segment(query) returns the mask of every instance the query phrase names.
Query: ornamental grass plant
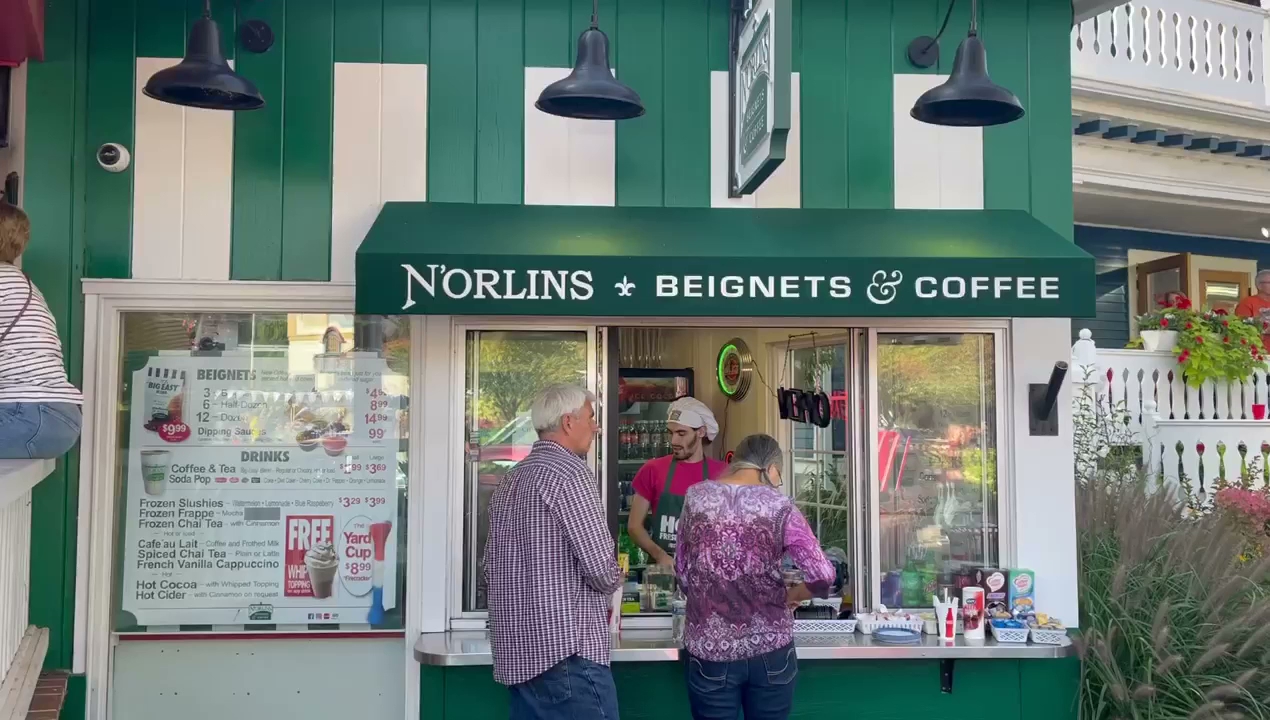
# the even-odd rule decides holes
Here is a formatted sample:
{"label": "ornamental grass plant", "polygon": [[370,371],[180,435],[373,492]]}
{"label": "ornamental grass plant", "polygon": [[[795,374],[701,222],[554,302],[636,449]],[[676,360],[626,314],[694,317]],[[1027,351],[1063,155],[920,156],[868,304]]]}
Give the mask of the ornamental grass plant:
{"label": "ornamental grass plant", "polygon": [[1137,456],[1126,448],[1122,411],[1092,397],[1089,384],[1080,393],[1075,419],[1080,622],[1076,643],[1082,657],[1081,717],[1092,720],[1270,719],[1270,557],[1255,551],[1266,529],[1264,490],[1249,489],[1252,471],[1218,501],[1202,509],[1181,499],[1175,486],[1165,486],[1137,471]]}

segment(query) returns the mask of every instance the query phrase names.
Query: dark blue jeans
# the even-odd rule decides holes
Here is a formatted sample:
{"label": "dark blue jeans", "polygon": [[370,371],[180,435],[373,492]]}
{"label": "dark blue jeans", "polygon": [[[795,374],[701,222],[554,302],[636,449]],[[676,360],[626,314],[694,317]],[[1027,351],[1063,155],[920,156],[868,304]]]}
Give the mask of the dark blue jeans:
{"label": "dark blue jeans", "polygon": [[79,438],[82,420],[80,406],[66,403],[0,403],[0,459],[56,459],[72,448]]}
{"label": "dark blue jeans", "polygon": [[510,687],[510,720],[619,720],[616,690],[610,669],[574,654],[531,680]]}
{"label": "dark blue jeans", "polygon": [[687,687],[692,715],[695,720],[736,720],[743,715],[746,720],[785,720],[791,712],[798,668],[795,647],[791,644],[783,648],[751,658],[730,662],[712,662],[688,655],[686,666]]}

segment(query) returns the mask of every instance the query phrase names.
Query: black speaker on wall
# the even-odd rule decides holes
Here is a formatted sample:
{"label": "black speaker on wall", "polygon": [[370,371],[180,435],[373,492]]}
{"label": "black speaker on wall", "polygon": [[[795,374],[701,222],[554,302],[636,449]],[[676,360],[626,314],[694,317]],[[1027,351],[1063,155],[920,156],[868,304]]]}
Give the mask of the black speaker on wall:
{"label": "black speaker on wall", "polygon": [[0,148],[8,147],[9,143],[12,68],[8,66],[0,66]]}

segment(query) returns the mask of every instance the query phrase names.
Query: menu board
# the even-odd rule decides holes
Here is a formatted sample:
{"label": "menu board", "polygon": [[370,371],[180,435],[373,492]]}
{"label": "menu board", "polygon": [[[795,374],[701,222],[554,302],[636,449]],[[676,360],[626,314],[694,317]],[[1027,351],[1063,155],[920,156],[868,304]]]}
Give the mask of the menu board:
{"label": "menu board", "polygon": [[297,357],[262,358],[245,352],[159,354],[133,373],[126,487],[121,606],[139,625],[294,624],[330,623],[379,625],[397,597],[398,463],[406,382],[375,353],[317,354],[297,368]]}

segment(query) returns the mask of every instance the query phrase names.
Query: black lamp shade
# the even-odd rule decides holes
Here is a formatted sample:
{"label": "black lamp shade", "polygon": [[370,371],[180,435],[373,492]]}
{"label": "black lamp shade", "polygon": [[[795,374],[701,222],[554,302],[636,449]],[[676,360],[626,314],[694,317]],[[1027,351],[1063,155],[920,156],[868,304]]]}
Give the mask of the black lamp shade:
{"label": "black lamp shade", "polygon": [[635,91],[616,80],[610,69],[607,36],[597,28],[591,26],[579,36],[575,66],[567,77],[549,85],[543,90],[535,104],[538,109],[549,114],[569,118],[603,120],[619,120],[640,117],[645,111],[641,99]]}
{"label": "black lamp shade", "polygon": [[159,101],[190,107],[232,111],[257,109],[264,106],[264,100],[253,83],[233,71],[221,52],[219,28],[211,18],[204,15],[195,22],[189,35],[186,54],[179,64],[155,73],[147,82],[143,89],[144,94]]}
{"label": "black lamp shade", "polygon": [[1010,123],[1022,117],[1025,112],[1017,97],[1010,91],[992,82],[988,76],[985,48],[973,30],[958,48],[951,74],[946,82],[923,93],[916,102],[910,113],[914,119],[934,125],[968,127],[984,127]]}

